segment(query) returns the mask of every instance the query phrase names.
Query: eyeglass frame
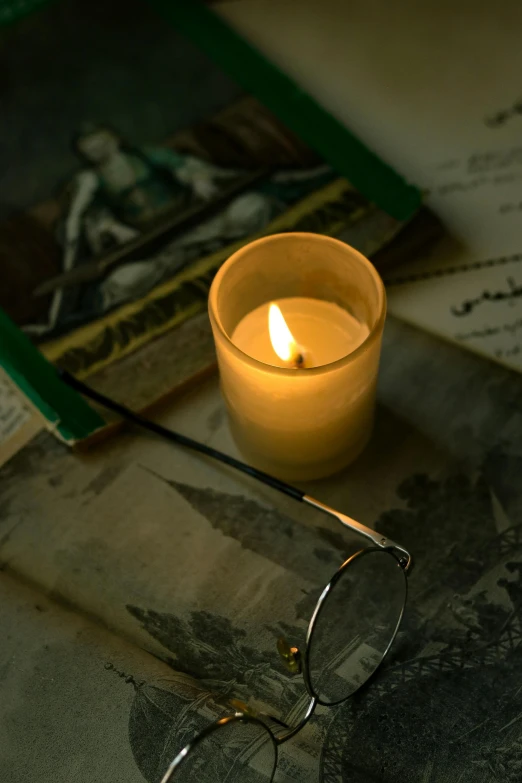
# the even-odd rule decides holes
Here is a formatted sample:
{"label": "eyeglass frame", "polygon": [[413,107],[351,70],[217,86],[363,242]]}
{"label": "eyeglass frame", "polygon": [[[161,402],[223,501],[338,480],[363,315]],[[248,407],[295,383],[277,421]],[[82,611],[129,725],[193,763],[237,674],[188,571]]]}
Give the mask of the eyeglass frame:
{"label": "eyeglass frame", "polygon": [[[413,566],[413,560],[408,550],[379,533],[319,501],[281,480],[211,447],[160,425],[93,389],[66,371],[58,370],[59,377],[68,385],[104,407],[118,414],[128,421],[169,441],[189,448],[226,464],[243,473],[300,502],[304,502],[333,517],[344,526],[370,540],[374,546],[361,550],[344,562],[323,590],[310,621],[306,641],[306,651],[308,650],[314,623],[325,600],[332,587],[342,574],[343,570],[357,557],[376,549],[387,551],[396,559],[405,576],[405,592],[403,606],[392,637],[378,665],[364,683],[365,684],[373,677],[386,657],[395,639],[403,617],[407,599],[407,578],[410,574]],[[303,674],[311,699],[304,717],[297,727],[291,729],[281,721],[271,716],[264,716],[290,731],[278,739],[264,722],[253,715],[249,715],[249,708],[245,706],[245,711],[236,713],[228,719],[255,720],[263,725],[275,743],[275,761],[272,774],[273,778],[277,764],[277,747],[297,734],[311,718],[319,701],[311,692],[309,679]],[[167,783],[175,769],[195,746],[213,731],[229,722],[226,716],[207,727],[180,751],[168,768],[160,783]],[[351,697],[359,688],[341,700],[327,706],[334,706]]]}
{"label": "eyeglass frame", "polygon": [[[309,621],[303,654],[297,647],[289,647],[285,639],[278,640],[278,651],[286,666],[292,673],[302,674],[306,689],[311,697],[304,715],[296,726],[292,728],[278,718],[243,705],[231,715],[226,715],[206,727],[182,748],[170,764],[160,782],[167,783],[171,780],[174,772],[200,743],[218,729],[235,722],[259,724],[269,734],[274,750],[274,764],[269,783],[273,781],[278,762],[278,748],[299,733],[312,717],[318,704],[329,707],[337,706],[352,697],[362,685],[341,699],[335,702],[325,702],[314,692],[310,676],[309,651],[316,622],[329,595],[348,567],[359,559],[371,553],[380,551],[389,554],[395,559],[403,574],[405,590],[403,605],[393,633],[378,664],[363,685],[368,683],[378,670],[389,653],[401,625],[407,601],[408,587],[408,579],[413,567],[412,555],[402,546],[351,518],[331,508],[309,496],[305,495],[303,501],[334,517],[346,527],[360,535],[371,540],[374,545],[359,550],[344,561],[323,589]],[[274,722],[287,731],[280,736],[276,736],[266,721]],[[289,652],[283,653],[284,644]],[[232,707],[235,700],[231,700]]]}

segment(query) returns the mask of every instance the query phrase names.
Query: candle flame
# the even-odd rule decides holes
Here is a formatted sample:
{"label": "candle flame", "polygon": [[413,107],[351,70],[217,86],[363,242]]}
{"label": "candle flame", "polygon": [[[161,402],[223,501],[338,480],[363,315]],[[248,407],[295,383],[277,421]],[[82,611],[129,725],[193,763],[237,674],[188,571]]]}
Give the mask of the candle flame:
{"label": "candle flame", "polygon": [[277,304],[271,303],[269,309],[269,332],[272,345],[275,352],[280,359],[288,362],[296,359],[299,355],[299,348],[292,334],[289,329],[280,309]]}

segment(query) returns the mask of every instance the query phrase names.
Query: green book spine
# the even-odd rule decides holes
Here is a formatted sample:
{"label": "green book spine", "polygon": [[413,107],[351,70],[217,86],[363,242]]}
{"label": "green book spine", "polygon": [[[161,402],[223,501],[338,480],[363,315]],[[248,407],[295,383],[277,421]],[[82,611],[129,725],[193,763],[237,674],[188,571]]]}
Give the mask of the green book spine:
{"label": "green book spine", "polygon": [[0,308],[0,364],[27,397],[48,421],[50,426],[61,438],[69,443],[84,438],[105,424],[104,420],[89,406],[79,394],[64,384],[60,379],[55,369],[17,326],[9,318]]}

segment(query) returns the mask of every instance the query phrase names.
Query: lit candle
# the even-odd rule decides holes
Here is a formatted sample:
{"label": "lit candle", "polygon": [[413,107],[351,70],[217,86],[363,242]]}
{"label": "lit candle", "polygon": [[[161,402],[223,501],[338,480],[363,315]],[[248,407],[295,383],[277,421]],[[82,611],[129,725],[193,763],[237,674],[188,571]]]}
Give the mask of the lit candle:
{"label": "lit candle", "polygon": [[246,315],[237,326],[232,335],[232,342],[246,354],[267,364],[281,367],[308,368],[322,366],[338,360],[355,350],[369,334],[368,326],[361,323],[348,312],[335,304],[316,299],[301,297],[293,297],[261,305]]}
{"label": "lit candle", "polygon": [[385,297],[382,282],[373,266],[358,252],[341,242],[321,235],[289,233],[267,237],[247,245],[232,256],[218,271],[210,292],[209,309],[216,345],[222,388],[233,435],[241,450],[252,464],[283,479],[296,481],[322,477],[339,470],[353,460],[364,447],[371,433],[380,347],[385,314]]}

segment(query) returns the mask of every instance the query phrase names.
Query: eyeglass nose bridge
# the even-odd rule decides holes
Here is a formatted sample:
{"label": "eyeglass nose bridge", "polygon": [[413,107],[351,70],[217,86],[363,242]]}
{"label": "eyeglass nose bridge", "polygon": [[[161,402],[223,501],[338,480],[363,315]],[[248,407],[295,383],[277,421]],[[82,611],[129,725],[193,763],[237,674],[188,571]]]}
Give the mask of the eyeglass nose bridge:
{"label": "eyeglass nose bridge", "polygon": [[298,647],[290,645],[284,637],[280,637],[277,642],[277,648],[281,659],[286,669],[293,674],[300,674],[302,671],[302,660],[301,653]]}

